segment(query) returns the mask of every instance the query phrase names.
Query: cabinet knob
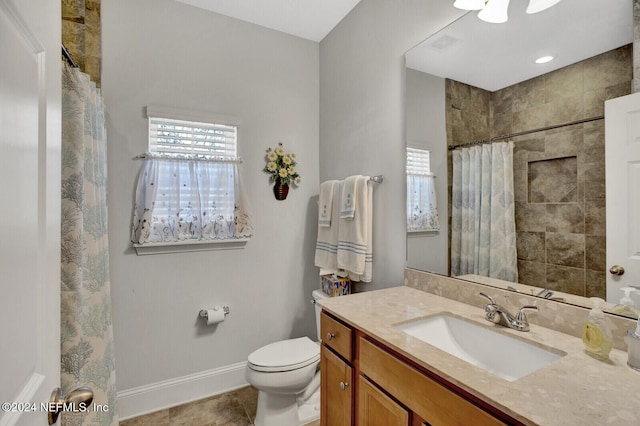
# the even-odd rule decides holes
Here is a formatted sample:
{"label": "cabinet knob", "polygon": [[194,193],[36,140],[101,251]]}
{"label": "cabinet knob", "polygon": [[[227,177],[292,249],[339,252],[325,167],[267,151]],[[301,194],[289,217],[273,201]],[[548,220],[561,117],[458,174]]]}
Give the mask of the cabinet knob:
{"label": "cabinet knob", "polygon": [[340,388],[341,390],[345,390],[348,386],[348,383],[346,382],[340,382]]}
{"label": "cabinet knob", "polygon": [[327,340],[332,340],[335,336],[335,334],[330,332],[328,332],[327,335]]}

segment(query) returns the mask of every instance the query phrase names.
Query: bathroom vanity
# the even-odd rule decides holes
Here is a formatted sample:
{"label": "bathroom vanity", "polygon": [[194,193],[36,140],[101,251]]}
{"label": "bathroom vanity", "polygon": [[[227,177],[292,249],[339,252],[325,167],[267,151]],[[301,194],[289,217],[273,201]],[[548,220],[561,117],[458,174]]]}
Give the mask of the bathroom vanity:
{"label": "bathroom vanity", "polygon": [[[579,338],[534,325],[529,332],[520,332],[486,322],[482,307],[469,305],[404,286],[323,300],[321,366],[321,424],[333,426],[346,425],[469,425],[563,425],[640,424],[640,374],[626,366],[627,353],[619,350],[612,351],[611,362],[600,362],[585,354]],[[519,378],[505,378],[474,365],[403,331],[401,325],[444,314],[465,320],[470,326],[486,328],[493,334],[503,335],[509,339],[559,354],[554,359]],[[521,354],[515,357],[523,364],[530,362]],[[505,359],[513,358],[510,353],[503,353]],[[512,349],[496,348],[503,351]]]}

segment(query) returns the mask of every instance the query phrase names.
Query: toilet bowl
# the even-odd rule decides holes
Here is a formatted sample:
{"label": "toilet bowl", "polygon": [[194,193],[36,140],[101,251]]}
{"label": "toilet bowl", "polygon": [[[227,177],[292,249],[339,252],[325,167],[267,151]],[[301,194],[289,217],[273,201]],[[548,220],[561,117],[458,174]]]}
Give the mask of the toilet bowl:
{"label": "toilet bowl", "polygon": [[[319,343],[313,341],[307,337],[302,337],[275,342],[262,347],[251,353],[248,358],[246,370],[246,378],[249,383],[259,390],[258,403],[255,422],[255,426],[297,426],[319,419],[319,378],[320,348]],[[314,290],[313,295],[313,301],[326,297],[320,290]],[[316,304],[316,318],[317,332],[319,337],[319,318],[321,307]]]}

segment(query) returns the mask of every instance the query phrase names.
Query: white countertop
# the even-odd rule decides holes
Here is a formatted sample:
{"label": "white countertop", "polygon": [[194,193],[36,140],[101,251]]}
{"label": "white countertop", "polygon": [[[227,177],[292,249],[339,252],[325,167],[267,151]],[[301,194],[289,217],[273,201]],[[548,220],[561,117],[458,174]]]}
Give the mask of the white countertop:
{"label": "white countertop", "polygon": [[[530,332],[522,332],[491,324],[485,320],[483,309],[404,286],[390,288],[319,300],[320,305],[329,312],[452,383],[524,423],[532,425],[599,425],[640,425],[640,373],[626,366],[627,352],[612,349],[609,362],[598,361],[585,353],[581,339],[533,324]],[[568,354],[533,373],[512,382],[506,381],[403,332],[394,328],[396,324],[444,312],[452,313],[504,333],[564,352]]]}

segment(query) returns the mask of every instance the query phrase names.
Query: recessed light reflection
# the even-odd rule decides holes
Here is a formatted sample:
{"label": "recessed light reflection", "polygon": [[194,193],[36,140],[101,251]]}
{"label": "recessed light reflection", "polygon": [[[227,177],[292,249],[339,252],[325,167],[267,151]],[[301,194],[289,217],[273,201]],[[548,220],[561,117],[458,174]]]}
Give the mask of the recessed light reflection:
{"label": "recessed light reflection", "polygon": [[552,56],[544,56],[535,60],[535,63],[540,64],[548,63],[549,62],[555,58]]}

